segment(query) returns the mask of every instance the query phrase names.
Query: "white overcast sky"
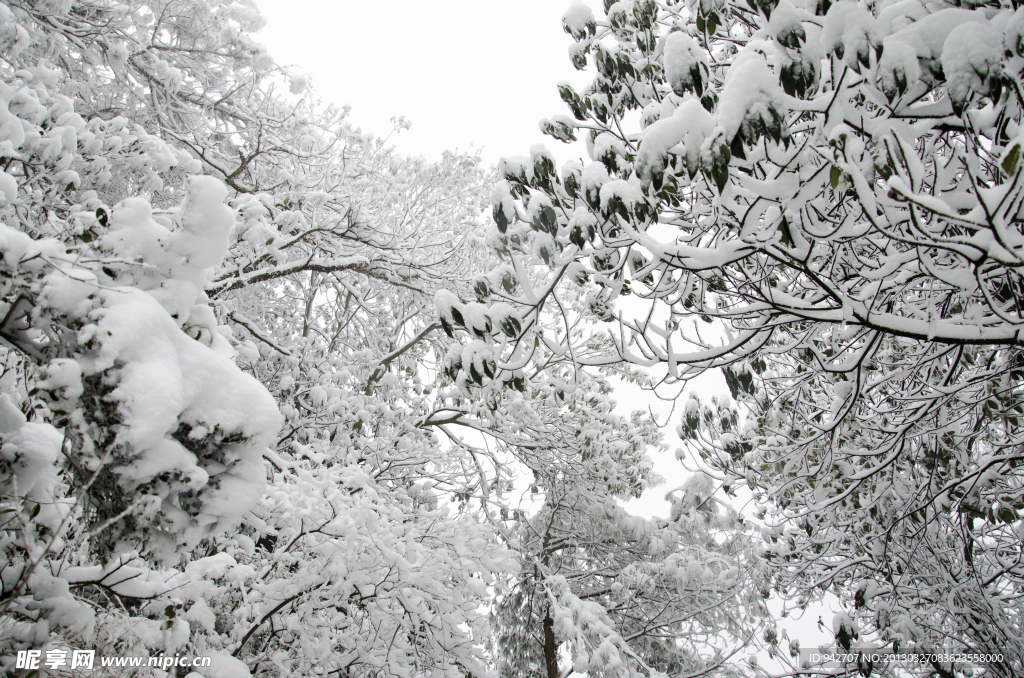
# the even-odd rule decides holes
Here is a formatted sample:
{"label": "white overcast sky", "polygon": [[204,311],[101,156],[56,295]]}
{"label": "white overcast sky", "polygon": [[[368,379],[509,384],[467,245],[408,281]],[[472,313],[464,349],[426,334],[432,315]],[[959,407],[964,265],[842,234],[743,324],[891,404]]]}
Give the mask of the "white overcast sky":
{"label": "white overcast sky", "polygon": [[386,3],[361,0],[256,0],[268,23],[258,36],[279,63],[294,66],[296,72],[311,75],[315,90],[334,103],[351,105],[351,120],[365,131],[384,137],[391,131],[390,117],[405,116],[414,126],[391,140],[403,151],[437,160],[443,150],[481,149],[484,162],[493,165],[501,156],[527,155],[531,145],[542,141],[557,157],[570,158],[562,143],[540,134],[537,121],[568,110],[557,94],[556,84],[563,79],[582,86],[588,77],[574,70],[566,51],[572,40],[561,28],[561,18],[571,0],[392,0]]}

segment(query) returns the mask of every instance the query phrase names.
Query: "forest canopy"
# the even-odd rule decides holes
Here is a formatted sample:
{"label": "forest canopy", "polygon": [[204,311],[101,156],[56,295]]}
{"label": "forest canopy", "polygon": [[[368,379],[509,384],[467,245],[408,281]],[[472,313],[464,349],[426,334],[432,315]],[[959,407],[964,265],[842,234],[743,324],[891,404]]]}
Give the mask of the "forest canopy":
{"label": "forest canopy", "polygon": [[[1022,292],[1024,197],[1021,124],[1024,12],[1010,2],[622,0],[595,10],[576,0],[563,17],[573,66],[594,76],[588,87],[556,86],[568,109],[539,124],[557,142],[584,141],[587,156],[561,166],[543,145],[484,169],[476,156],[447,153],[437,162],[403,156],[379,138],[363,133],[253,39],[263,20],[250,0],[4,0],[0,10],[0,667],[11,672],[24,650],[93,649],[99,656],[211,656],[212,667],[173,671],[196,678],[329,675],[360,677],[774,676],[836,672],[805,664],[796,638],[783,649],[772,609],[797,615],[829,602],[836,645],[855,652],[851,673],[1021,676],[1024,536]],[[668,499],[665,518],[631,516],[621,505],[658,484],[650,456],[671,446],[693,474]],[[676,403],[673,426],[616,407],[616,385],[628,381]],[[685,386],[706,371],[721,371],[731,393],[709,397]],[[870,650],[929,654],[921,662],[874,666]],[[954,663],[940,652],[993,657]]]}

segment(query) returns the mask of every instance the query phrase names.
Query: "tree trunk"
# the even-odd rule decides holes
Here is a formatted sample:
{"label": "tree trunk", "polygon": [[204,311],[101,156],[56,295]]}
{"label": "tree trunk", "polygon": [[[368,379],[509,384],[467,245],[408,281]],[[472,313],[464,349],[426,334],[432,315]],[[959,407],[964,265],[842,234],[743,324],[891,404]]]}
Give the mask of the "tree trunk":
{"label": "tree trunk", "polygon": [[543,621],[544,643],[544,655],[548,678],[559,678],[560,674],[558,666],[557,653],[557,646],[553,630],[553,620],[548,612]]}

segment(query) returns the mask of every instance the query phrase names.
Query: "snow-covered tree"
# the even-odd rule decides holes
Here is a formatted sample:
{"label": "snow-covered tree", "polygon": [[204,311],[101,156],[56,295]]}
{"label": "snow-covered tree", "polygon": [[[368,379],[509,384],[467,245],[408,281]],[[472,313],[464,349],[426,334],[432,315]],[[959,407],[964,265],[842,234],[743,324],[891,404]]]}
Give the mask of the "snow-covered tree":
{"label": "snow-covered tree", "polygon": [[[674,2],[606,1],[601,18],[577,1],[563,17],[574,65],[595,72],[586,89],[557,86],[571,113],[540,122],[543,131],[564,142],[583,137],[589,158],[556,170],[551,154],[538,145],[528,157],[504,159],[493,195],[494,243],[515,271],[503,316],[513,338],[494,347],[497,372],[517,366],[530,345],[581,366],[619,360],[654,368],[662,391],[711,369],[722,368],[739,404],[687,402],[679,431],[720,475],[743,479],[766,509],[778,592],[801,607],[829,588],[847,600],[865,635],[880,642],[1003,653],[1007,662],[988,666],[995,676],[1021,672],[1022,495],[1020,250],[1022,242],[1021,124],[1022,12],[1013,3],[728,1]],[[553,308],[571,324],[584,312],[612,326],[613,357],[587,351],[596,339],[551,332],[542,316]],[[852,625],[842,618],[836,634],[850,641]],[[573,294],[582,304],[561,303]]]}
{"label": "snow-covered tree", "polygon": [[430,415],[420,397],[429,378],[414,367],[422,352],[410,338],[433,331],[432,289],[473,260],[472,224],[484,183],[475,159],[451,156],[438,165],[402,159],[302,93],[247,35],[260,21],[247,3],[113,3],[0,5],[5,44],[2,83],[3,302],[3,500],[2,643],[5,650],[58,643],[97,648],[103,654],[188,651],[215,655],[214,671],[274,671],[306,676],[315,668],[357,675],[436,671],[435,675],[483,675],[481,613],[492,577],[516,568],[487,526],[466,513],[452,512],[423,482],[428,475],[446,479],[445,494],[466,474],[458,456],[449,458],[421,420]]}
{"label": "snow-covered tree", "polygon": [[720,510],[712,481],[699,473],[673,495],[671,520],[648,520],[630,515],[615,502],[624,490],[614,475],[624,469],[610,461],[621,455],[601,454],[600,438],[593,427],[585,430],[584,460],[562,465],[548,464],[536,473],[536,485],[545,497],[541,509],[519,521],[510,537],[523,563],[520,574],[509,582],[495,612],[495,639],[501,677],[538,676],[565,676],[563,653],[570,658],[572,670],[598,676],[664,675],[743,675],[748,648],[767,616],[763,595],[767,589],[750,526],[731,509]]}
{"label": "snow-covered tree", "polygon": [[[495,463],[482,471],[464,448],[444,444],[454,413],[438,409],[445,396],[433,388],[447,346],[433,313],[433,287],[474,265],[475,219],[479,213],[484,177],[471,159],[448,156],[437,165],[397,158],[392,152],[353,134],[347,141],[346,182],[320,198],[288,206],[296,231],[274,259],[246,254],[252,274],[238,284],[211,286],[242,341],[240,363],[274,391],[286,419],[269,464],[274,490],[254,508],[239,542],[244,561],[263,574],[251,584],[262,603],[252,606],[243,623],[219,638],[250,665],[304,676],[319,666],[354,676],[410,672],[458,675],[486,673],[486,617],[480,613],[495,573],[514,572],[516,564],[496,540],[493,529],[455,499],[479,495],[503,469]],[[273,207],[244,197],[251,220],[239,240],[237,252],[247,253],[252,244],[262,247]],[[229,591],[221,606],[239,610],[240,597]],[[236,267],[226,266],[222,280],[239,280]]]}
{"label": "snow-covered tree", "polygon": [[[519,571],[507,534],[532,520],[511,498],[516,465],[548,473],[558,449],[581,450],[577,434],[585,430],[602,453],[587,464],[593,474],[618,474],[601,494],[642,489],[649,467],[643,456],[651,425],[612,418],[605,387],[553,365],[542,378],[519,369],[497,382],[487,340],[512,317],[493,314],[483,302],[514,277],[508,267],[495,270],[479,226],[488,180],[475,159],[448,154],[438,164],[400,158],[382,142],[350,128],[342,112],[319,104],[301,81],[276,66],[248,34],[262,22],[248,3],[175,2],[1,4],[0,129],[4,369],[0,382],[0,527],[7,564],[0,572],[0,640],[6,669],[11,650],[64,644],[116,655],[179,652],[214,656],[216,674],[475,675],[489,673],[487,605],[494,589]],[[455,342],[453,325],[469,320],[473,341]],[[623,568],[646,555],[626,549],[615,560]]]}
{"label": "snow-covered tree", "polygon": [[[2,174],[6,189],[2,218],[22,228],[3,225],[4,341],[2,477],[4,509],[3,632],[5,646],[44,645],[52,640],[95,643],[109,652],[139,644],[171,652],[188,641],[189,626],[176,617],[174,604],[151,605],[170,590],[187,589],[192,575],[163,568],[188,562],[191,551],[232,531],[265,490],[263,458],[281,423],[273,397],[254,379],[240,371],[202,291],[212,269],[226,254],[236,214],[225,204],[228,190],[217,178],[196,175],[198,164],[158,139],[116,120],[88,129],[67,98],[52,92],[56,74],[39,64],[34,72],[20,70],[4,82],[8,169],[15,160],[20,172]],[[102,148],[109,141],[107,160],[128,167],[140,151],[121,147],[122,133],[181,170],[182,204],[155,213],[149,200],[133,196],[108,209],[100,203],[92,176],[58,190],[49,182],[83,161],[75,133]],[[55,114],[71,124],[50,137]]]}
{"label": "snow-covered tree", "polygon": [[[506,263],[472,279],[476,301],[465,301],[445,290],[435,296],[438,323],[454,340],[442,363],[458,394],[444,408],[445,420],[484,430],[519,465],[533,472],[532,490],[542,501],[523,506],[507,498],[482,496],[483,506],[493,505],[508,524],[504,532],[509,547],[519,553],[520,575],[505,581],[495,620],[494,654],[502,676],[564,675],[562,652],[570,654],[574,670],[609,676],[663,675],[685,670],[695,675],[744,672],[746,655],[738,652],[754,637],[764,621],[766,589],[749,524],[733,512],[702,514],[682,523],[646,520],[624,512],[616,502],[640,494],[653,480],[644,450],[661,439],[655,423],[644,414],[625,419],[613,413],[610,382],[585,368],[609,362],[605,369],[633,382],[649,383],[642,373],[617,366],[612,344],[595,332],[592,323],[579,312],[587,302],[576,286],[548,293],[556,313],[545,313],[533,290],[529,271],[506,249],[498,251]],[[713,495],[719,486],[708,485],[698,506],[717,507]],[[519,315],[515,308],[534,301],[530,315]]]}

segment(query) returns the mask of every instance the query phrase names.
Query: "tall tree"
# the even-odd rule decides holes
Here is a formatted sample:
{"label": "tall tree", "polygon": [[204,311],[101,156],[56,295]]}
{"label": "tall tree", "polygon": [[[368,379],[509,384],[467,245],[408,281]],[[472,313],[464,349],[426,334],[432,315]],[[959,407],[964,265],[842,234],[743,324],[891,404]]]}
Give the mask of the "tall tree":
{"label": "tall tree", "polygon": [[[111,654],[188,653],[215,657],[214,672],[303,675],[324,671],[347,676],[488,674],[488,588],[515,576],[521,565],[508,534],[533,520],[511,497],[517,465],[546,474],[562,530],[599,503],[586,483],[598,482],[600,500],[645,486],[650,423],[613,418],[606,387],[557,363],[528,375],[525,362],[499,381],[487,339],[514,321],[486,305],[494,290],[516,285],[513,269],[495,265],[480,227],[488,178],[475,159],[447,154],[439,164],[401,158],[380,141],[351,129],[342,112],[319,104],[301,80],[278,68],[248,34],[262,22],[249,3],[172,2],[0,4],[4,50],[0,81],[0,128],[3,306],[0,395],[0,529],[7,562],[0,578],[0,645],[6,670],[15,649],[69,645]],[[551,465],[582,459],[588,444],[598,451],[562,502]],[[616,568],[645,567],[642,534],[628,548],[596,547]],[[587,642],[627,643],[590,628]],[[636,620],[624,619],[621,629],[635,635]]]}
{"label": "tall tree", "polygon": [[[602,676],[663,675],[745,675],[747,652],[767,616],[762,593],[767,590],[750,523],[716,502],[714,483],[701,473],[690,479],[674,499],[670,520],[648,520],[630,515],[617,505],[618,488],[608,489],[609,464],[607,455],[599,469],[585,461],[560,470],[552,464],[536,475],[545,497],[542,508],[519,522],[512,534],[523,564],[520,574],[509,583],[494,612],[500,674],[509,678],[532,675],[563,676],[572,671]],[[561,666],[563,651],[572,660],[569,672]]]}
{"label": "tall tree", "polygon": [[[519,347],[537,345],[580,367],[620,360],[656,368],[661,393],[709,369],[722,368],[740,407],[687,403],[679,432],[723,478],[743,480],[768,511],[778,593],[803,606],[829,588],[847,600],[866,633],[879,641],[1004,655],[988,667],[996,676],[1020,674],[1022,535],[1020,309],[1021,181],[1021,13],[1011,4],[800,2],[644,2],[606,2],[602,18],[575,2],[563,18],[575,66],[594,71],[594,81],[581,91],[558,85],[571,113],[541,122],[548,134],[565,142],[583,135],[590,161],[569,163],[557,174],[550,153],[536,146],[529,157],[505,159],[492,197],[496,246],[510,261],[524,294],[506,298],[513,339],[495,349],[498,371],[522,363]],[[571,324],[582,314],[612,324],[613,358],[586,352],[595,340],[550,332],[541,315],[553,306]],[[835,632],[849,643],[854,625],[840,618]]]}
{"label": "tall tree", "polygon": [[[277,68],[247,34],[261,23],[251,4],[172,3],[80,3],[0,6],[7,43],[2,74],[4,267],[3,498],[3,648],[10,649],[66,643],[97,648],[101,655],[184,651],[213,654],[220,670],[271,670],[306,676],[317,667],[354,675],[436,670],[439,675],[483,674],[480,612],[493,573],[515,568],[485,523],[446,508],[444,497],[474,474],[419,423],[432,411],[422,397],[430,378],[416,367],[427,351],[418,342],[433,331],[432,290],[474,261],[473,217],[479,213],[483,177],[474,159],[449,156],[440,165],[399,158],[379,141],[357,133]],[[269,386],[280,400],[234,364],[236,360]],[[440,498],[422,483],[425,476],[438,480]]]}

